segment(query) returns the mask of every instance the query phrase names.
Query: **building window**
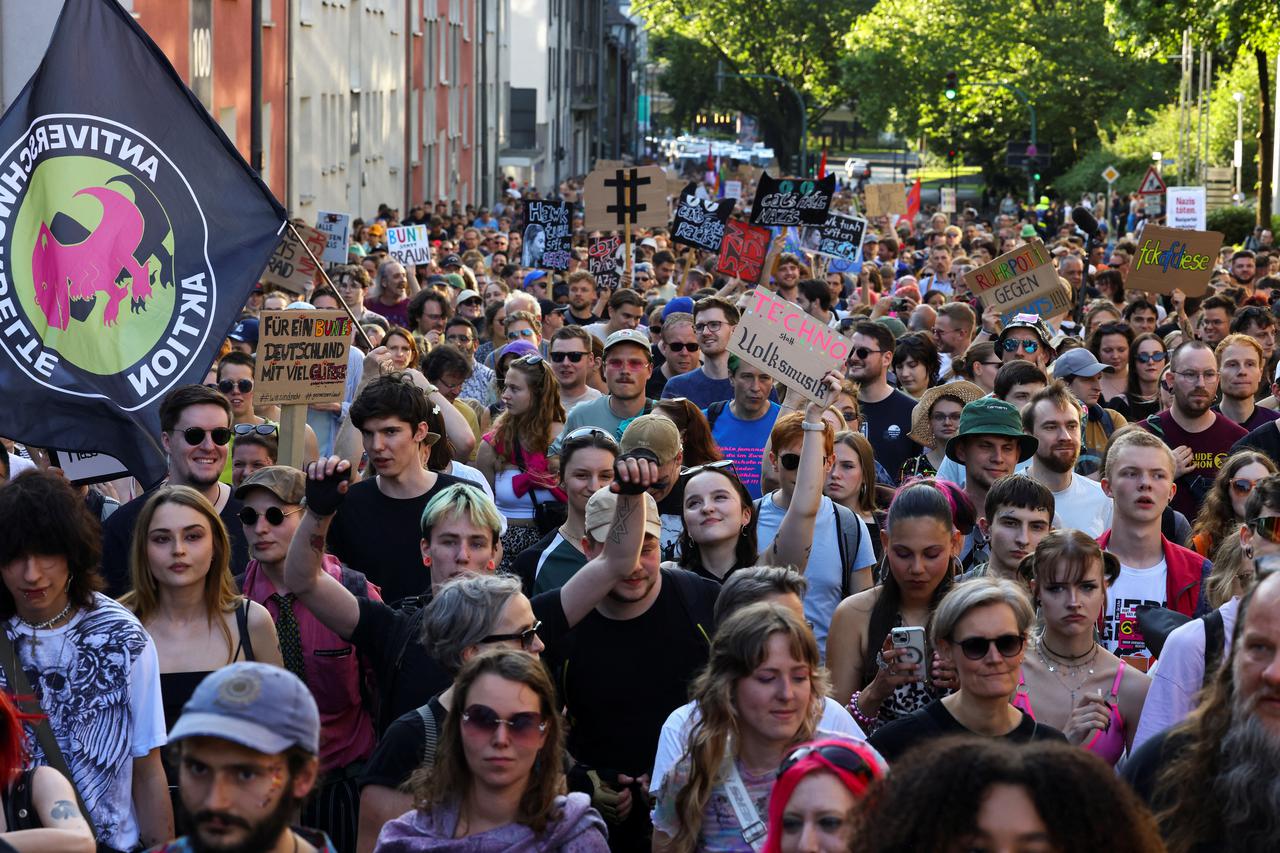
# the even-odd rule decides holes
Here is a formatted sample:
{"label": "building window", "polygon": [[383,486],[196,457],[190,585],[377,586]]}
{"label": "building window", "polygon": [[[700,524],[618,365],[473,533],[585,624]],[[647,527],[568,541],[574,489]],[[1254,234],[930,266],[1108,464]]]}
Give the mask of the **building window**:
{"label": "building window", "polygon": [[537,90],[533,88],[518,88],[512,87],[509,91],[509,110],[508,135],[512,149],[531,149],[536,148]]}
{"label": "building window", "polygon": [[233,105],[232,107],[225,107],[219,110],[218,122],[223,131],[232,142],[239,148],[237,137],[237,120],[236,109]]}
{"label": "building window", "polygon": [[315,0],[299,0],[299,24],[306,26],[314,25],[316,15],[315,4]]}
{"label": "building window", "polygon": [[[314,195],[314,175],[317,165],[313,146],[301,145],[298,149],[300,154],[297,171],[298,190],[300,198]],[[299,138],[305,140],[316,140],[313,123],[313,108],[312,97],[300,97],[297,122]]]}

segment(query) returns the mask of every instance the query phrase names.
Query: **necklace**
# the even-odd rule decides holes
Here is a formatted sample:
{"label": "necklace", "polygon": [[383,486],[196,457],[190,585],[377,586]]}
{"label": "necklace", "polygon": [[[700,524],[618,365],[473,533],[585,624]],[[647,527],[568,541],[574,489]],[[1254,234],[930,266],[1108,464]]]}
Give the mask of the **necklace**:
{"label": "necklace", "polygon": [[[1077,694],[1095,673],[1093,665],[1100,647],[1095,643],[1088,660],[1077,665],[1065,664],[1055,658],[1052,663],[1045,655],[1046,647],[1042,640],[1036,647],[1037,654],[1051,674],[1069,691],[1071,699],[1071,707],[1075,706]],[[1079,676],[1078,683],[1072,684],[1058,670],[1065,669],[1075,677],[1079,674],[1081,669],[1088,669],[1083,676]]]}
{"label": "necklace", "polygon": [[1096,643],[1087,651],[1078,655],[1073,656],[1060,654],[1048,647],[1043,635],[1041,635],[1038,645],[1043,647],[1056,659],[1060,661],[1065,665],[1072,665],[1068,662],[1080,660],[1087,657],[1091,657],[1096,655],[1098,647]]}
{"label": "necklace", "polygon": [[32,645],[33,649],[38,648],[39,642],[37,631],[50,628],[65,618],[71,610],[73,606],[73,602],[69,599],[65,607],[58,614],[51,618],[39,623],[34,623],[19,615],[20,621],[32,629]]}

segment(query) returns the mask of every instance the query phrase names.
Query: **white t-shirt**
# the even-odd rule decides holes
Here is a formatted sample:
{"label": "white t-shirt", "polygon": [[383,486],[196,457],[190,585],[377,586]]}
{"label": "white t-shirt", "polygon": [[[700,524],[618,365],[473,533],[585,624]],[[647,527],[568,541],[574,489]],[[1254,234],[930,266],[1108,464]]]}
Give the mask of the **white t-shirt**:
{"label": "white t-shirt", "polygon": [[453,459],[451,466],[450,475],[473,482],[480,486],[491,501],[494,497],[493,492],[489,483],[478,469]]}
{"label": "white t-shirt", "polygon": [[[840,549],[836,528],[834,505],[828,497],[822,496],[815,524],[813,544],[804,574],[808,582],[808,589],[804,601],[805,618],[812,624],[819,648],[825,660],[826,640],[830,621],[840,600],[842,573],[839,557]],[[762,551],[774,541],[785,511],[777,505],[770,494],[764,496],[757,526],[757,546]],[[860,530],[851,536],[859,542],[856,555],[852,555],[852,568],[856,570],[875,565],[875,556],[870,534],[865,522],[855,516]]]}
{"label": "white t-shirt", "polygon": [[1104,647],[1119,656],[1151,658],[1138,627],[1136,609],[1140,604],[1164,606],[1166,602],[1167,563],[1163,558],[1156,565],[1145,569],[1138,569],[1122,564],[1119,578],[1107,589],[1107,605],[1103,643]]}
{"label": "white t-shirt", "polygon": [[[667,773],[679,760],[685,750],[689,733],[696,719],[696,703],[690,702],[671,711],[661,730],[650,781],[650,792],[656,795]],[[847,710],[829,696],[825,701],[825,707],[817,728],[860,741],[865,741],[866,735]]]}
{"label": "white t-shirt", "polygon": [[1111,527],[1113,500],[1104,493],[1098,482],[1073,473],[1071,485],[1061,492],[1053,492],[1056,514],[1055,527],[1078,529],[1096,539]]}
{"label": "white t-shirt", "polygon": [[[5,623],[6,634],[15,645],[19,661],[51,724],[55,738],[93,821],[99,842],[120,850],[132,850],[140,841],[132,790],[133,760],[166,743],[158,659],[154,643],[133,614],[114,601],[96,592],[94,610],[79,610],[65,626],[37,631],[38,643],[32,643],[32,630],[15,616]],[[32,766],[49,764],[35,736],[31,736]]]}

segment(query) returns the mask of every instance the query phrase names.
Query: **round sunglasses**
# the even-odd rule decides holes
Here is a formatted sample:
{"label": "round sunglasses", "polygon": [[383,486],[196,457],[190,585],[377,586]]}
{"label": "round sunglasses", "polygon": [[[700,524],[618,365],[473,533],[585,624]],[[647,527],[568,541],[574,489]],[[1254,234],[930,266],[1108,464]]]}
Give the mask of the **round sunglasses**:
{"label": "round sunglasses", "polygon": [[235,424],[233,428],[235,435],[242,436],[253,434],[264,436],[272,435],[278,433],[278,427],[274,424],[264,423],[266,424]]}
{"label": "round sunglasses", "polygon": [[286,513],[278,507],[269,507],[260,515],[254,508],[246,506],[241,509],[237,516],[244,526],[256,526],[259,517],[265,518],[272,527],[281,525],[285,518],[302,511],[304,507],[299,507]]}
{"label": "round sunglasses", "polygon": [[225,446],[230,442],[232,435],[232,429],[220,427],[209,430],[197,427],[190,427],[182,430],[172,430],[176,434],[181,434],[185,442],[193,447],[203,444],[206,435],[209,435],[216,446]]}
{"label": "round sunglasses", "polygon": [[217,389],[224,394],[230,394],[233,390],[237,390],[242,394],[248,394],[253,390],[254,386],[253,380],[249,379],[242,379],[234,381],[228,379],[217,382]]}

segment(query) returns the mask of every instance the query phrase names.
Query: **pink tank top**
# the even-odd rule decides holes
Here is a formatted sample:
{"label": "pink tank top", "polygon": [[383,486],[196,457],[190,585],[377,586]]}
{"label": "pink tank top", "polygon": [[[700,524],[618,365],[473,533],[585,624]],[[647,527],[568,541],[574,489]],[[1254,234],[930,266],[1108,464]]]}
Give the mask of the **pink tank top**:
{"label": "pink tank top", "polygon": [[[1110,699],[1111,717],[1109,725],[1105,729],[1097,731],[1081,746],[1114,766],[1125,751],[1124,719],[1119,709],[1118,692],[1126,665],[1121,659],[1111,688]],[[1018,688],[1011,704],[1035,719],[1024,676],[1020,672]]]}

